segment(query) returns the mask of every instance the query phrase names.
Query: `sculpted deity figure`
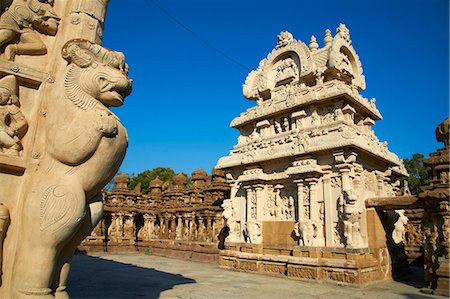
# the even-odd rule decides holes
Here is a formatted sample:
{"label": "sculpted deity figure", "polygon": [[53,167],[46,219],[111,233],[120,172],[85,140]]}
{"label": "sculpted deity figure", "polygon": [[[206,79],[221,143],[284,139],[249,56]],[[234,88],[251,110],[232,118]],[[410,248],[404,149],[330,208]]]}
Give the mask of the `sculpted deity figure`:
{"label": "sculpted deity figure", "polygon": [[299,238],[300,244],[300,245],[307,246],[313,246],[314,239],[316,236],[316,230],[313,221],[308,219],[309,220],[304,220],[296,223],[294,228],[294,232],[297,237]]}
{"label": "sculpted deity figure", "polygon": [[223,212],[223,216],[226,220],[226,224],[229,228],[229,234],[227,238],[227,241],[232,242],[238,242],[240,238],[239,224],[236,219],[235,211],[231,199],[225,199],[222,204]]}
{"label": "sculpted deity figure", "polygon": [[[21,273],[13,276],[13,285],[18,295],[13,298],[68,298],[66,284],[70,267],[70,261],[78,244],[87,237],[100,220],[103,212],[102,189],[115,175],[125,155],[127,144],[127,135],[125,129],[108,107],[122,105],[126,96],[131,92],[131,81],[127,75],[128,68],[124,61],[123,54],[103,48],[86,40],[76,39],[67,42],[62,49],[62,56],[68,62],[64,75],[57,79],[51,89],[55,97],[51,99],[46,107],[43,141],[45,145],[39,159],[39,166],[30,178],[22,198],[21,209],[15,213],[20,222],[17,233],[19,246],[13,256],[14,262],[12,273]],[[115,225],[119,229],[120,224],[113,221],[109,233]],[[17,0],[13,3],[32,3]]]}
{"label": "sculpted deity figure", "polygon": [[356,205],[356,198],[353,193],[349,190],[344,190],[342,194],[344,206],[344,217],[343,221],[344,227],[344,235],[346,239],[346,245],[350,248],[354,248],[360,246],[362,240],[361,229],[361,225],[362,209]]}
{"label": "sculpted deity figure", "polygon": [[113,217],[110,225],[108,229],[108,236],[111,242],[119,242],[119,240],[121,240],[123,236],[122,231],[123,233],[123,226],[122,221],[123,219],[121,214],[113,214]]}
{"label": "sculpted deity figure", "polygon": [[[4,51],[6,59],[13,61],[17,54],[30,55],[41,55],[46,54],[47,48],[39,36],[38,32],[49,35],[55,35],[58,28],[58,24],[60,19],[53,9],[53,0],[13,0],[10,6],[0,17],[0,49],[6,45]],[[20,42],[15,43],[16,39]]]}
{"label": "sculpted deity figure", "polygon": [[247,222],[244,228],[244,235],[246,236],[247,242],[252,243],[261,243],[262,239],[261,229],[259,224],[258,223],[253,221],[248,221],[250,222]]}
{"label": "sculpted deity figure", "polygon": [[0,79],[0,151],[7,155],[18,156],[20,151],[22,148],[20,140],[26,132],[27,124],[25,117],[19,108],[19,100],[17,96],[17,85],[15,76],[10,75]]}
{"label": "sculpted deity figure", "polygon": [[405,237],[406,229],[406,225],[408,221],[408,219],[404,214],[405,210],[395,210],[395,211],[399,216],[398,220],[395,222],[394,227],[392,234],[392,238],[395,244],[398,244],[402,242],[405,242],[406,238]]}
{"label": "sculpted deity figure", "polygon": [[135,227],[134,220],[132,215],[127,215],[125,220],[124,223],[124,236],[129,239],[132,240],[134,240],[135,236],[135,231],[136,233]]}

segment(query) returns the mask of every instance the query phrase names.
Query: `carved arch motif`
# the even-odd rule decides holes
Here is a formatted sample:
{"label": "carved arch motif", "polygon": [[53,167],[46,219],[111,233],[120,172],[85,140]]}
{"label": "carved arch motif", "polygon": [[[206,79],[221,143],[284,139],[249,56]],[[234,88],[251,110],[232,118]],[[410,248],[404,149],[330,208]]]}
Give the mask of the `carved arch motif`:
{"label": "carved arch motif", "polygon": [[[253,100],[268,98],[273,88],[277,86],[289,83],[294,84],[301,82],[304,77],[314,74],[316,67],[309,49],[302,41],[293,40],[276,48],[264,59],[260,63],[257,69],[251,72],[247,77],[243,87],[243,93],[246,98]],[[277,73],[279,77],[277,78]]]}
{"label": "carved arch motif", "polygon": [[365,90],[366,85],[361,62],[355,50],[351,44],[351,42],[348,30],[342,23],[338,29],[338,34],[333,39],[329,52],[328,68],[333,68],[339,72],[339,76],[346,81],[359,90]]}

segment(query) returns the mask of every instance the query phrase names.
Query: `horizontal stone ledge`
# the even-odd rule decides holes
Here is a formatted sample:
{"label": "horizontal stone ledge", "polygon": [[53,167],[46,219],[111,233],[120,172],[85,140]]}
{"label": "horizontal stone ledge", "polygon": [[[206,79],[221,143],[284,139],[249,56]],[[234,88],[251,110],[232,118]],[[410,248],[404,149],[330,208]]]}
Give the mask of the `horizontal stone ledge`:
{"label": "horizontal stone ledge", "polygon": [[407,209],[420,208],[421,206],[421,202],[417,196],[395,196],[391,197],[386,197],[370,198],[366,199],[365,203],[367,208],[374,207],[372,208],[387,210],[395,210],[409,208]]}
{"label": "horizontal stone ledge", "polygon": [[0,173],[6,173],[13,174],[22,175],[26,169],[26,163],[23,157],[17,157],[2,155],[0,155]]}
{"label": "horizontal stone ledge", "polygon": [[54,79],[51,75],[47,73],[30,67],[25,65],[10,61],[2,59],[0,59],[0,73],[8,74],[9,75],[13,75],[24,80],[38,85],[44,82],[54,83]]}

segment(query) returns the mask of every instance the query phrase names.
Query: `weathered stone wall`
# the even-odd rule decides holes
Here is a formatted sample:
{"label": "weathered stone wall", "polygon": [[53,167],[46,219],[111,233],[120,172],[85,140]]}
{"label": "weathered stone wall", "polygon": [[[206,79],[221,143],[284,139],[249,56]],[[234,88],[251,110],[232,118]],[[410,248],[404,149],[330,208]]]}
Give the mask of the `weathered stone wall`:
{"label": "weathered stone wall", "polygon": [[129,178],[122,174],[115,178],[115,188],[110,192],[104,192],[105,212],[102,220],[89,237],[82,244],[80,249],[90,251],[101,250],[111,252],[135,251],[144,252],[150,251],[154,254],[179,257],[196,260],[216,261],[219,251],[219,247],[223,234],[224,222],[221,205],[224,199],[229,197],[229,187],[222,172],[215,170],[210,177],[204,170],[197,170],[192,175],[192,186],[186,188],[187,180],[181,173],[173,178],[173,183],[169,186],[157,178],[150,183],[150,192],[146,195],[140,194],[139,188],[130,191],[127,186]]}

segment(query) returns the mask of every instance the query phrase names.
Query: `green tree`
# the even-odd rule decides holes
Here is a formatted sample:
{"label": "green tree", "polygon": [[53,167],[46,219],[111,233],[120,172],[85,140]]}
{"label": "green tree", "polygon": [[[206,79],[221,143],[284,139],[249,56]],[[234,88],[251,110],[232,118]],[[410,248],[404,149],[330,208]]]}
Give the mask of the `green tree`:
{"label": "green tree", "polygon": [[[169,168],[161,167],[157,167],[151,170],[146,170],[142,172],[135,176],[133,175],[130,180],[130,182],[128,186],[130,190],[134,189],[138,183],[141,183],[141,190],[143,194],[147,194],[149,191],[149,183],[157,177],[165,182],[171,182],[176,173],[173,169]],[[189,177],[183,173],[188,179],[189,181]]]}
{"label": "green tree", "polygon": [[420,187],[425,186],[430,178],[429,175],[429,168],[424,165],[423,160],[425,156],[419,153],[414,153],[411,159],[404,159],[403,161],[406,168],[409,174],[409,177],[405,179],[408,181],[409,188],[412,194],[417,194],[421,191]]}

